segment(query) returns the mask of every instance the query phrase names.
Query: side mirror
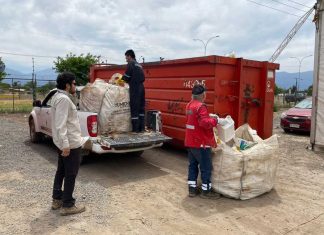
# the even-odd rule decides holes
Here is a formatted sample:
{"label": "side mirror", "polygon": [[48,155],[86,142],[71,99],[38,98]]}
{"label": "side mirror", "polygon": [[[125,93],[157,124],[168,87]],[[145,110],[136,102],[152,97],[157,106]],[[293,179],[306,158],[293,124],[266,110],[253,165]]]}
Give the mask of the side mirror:
{"label": "side mirror", "polygon": [[37,100],[33,101],[33,107],[41,107],[41,101],[40,100]]}

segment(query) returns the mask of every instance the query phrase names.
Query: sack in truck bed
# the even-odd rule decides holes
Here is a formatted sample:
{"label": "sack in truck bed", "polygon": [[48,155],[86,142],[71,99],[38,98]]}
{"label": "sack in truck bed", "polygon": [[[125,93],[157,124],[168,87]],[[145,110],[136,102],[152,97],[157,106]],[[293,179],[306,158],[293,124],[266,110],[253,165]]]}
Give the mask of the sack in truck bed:
{"label": "sack in truck bed", "polygon": [[98,79],[96,79],[94,83],[88,83],[80,92],[80,99],[79,104],[81,112],[82,111],[87,111],[92,112],[99,113],[101,108],[103,98],[108,88],[108,82],[107,84],[104,80]]}
{"label": "sack in truck bed", "polygon": [[116,85],[108,84],[108,88],[103,98],[101,109],[99,115],[99,125],[100,133],[105,135],[111,133],[125,133],[131,131],[131,117],[130,110],[129,87],[123,87]]}
{"label": "sack in truck bed", "polygon": [[123,87],[116,85],[107,83],[107,82],[98,78],[93,84],[89,83],[81,90],[80,95],[80,102],[79,102],[81,111],[89,111],[98,113],[99,134],[122,133],[131,132],[131,120],[129,98],[129,90],[128,86]]}

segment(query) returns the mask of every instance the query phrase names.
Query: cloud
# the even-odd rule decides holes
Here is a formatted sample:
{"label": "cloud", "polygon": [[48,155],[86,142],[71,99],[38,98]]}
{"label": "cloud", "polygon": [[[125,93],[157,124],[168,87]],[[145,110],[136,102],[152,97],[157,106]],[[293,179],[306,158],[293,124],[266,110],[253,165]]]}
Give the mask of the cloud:
{"label": "cloud", "polygon": [[[221,36],[210,41],[207,46],[207,54],[223,55],[233,51],[240,57],[263,61],[269,59],[272,54],[297,21],[297,17],[254,4],[245,0],[232,1],[220,0],[216,1],[204,0],[197,1],[193,0],[182,1],[178,0],[142,0],[134,1],[120,0],[116,1],[108,0],[92,1],[88,0],[52,1],[42,0],[8,1],[0,0],[0,51],[25,54],[52,56],[63,56],[70,52],[78,54],[89,52],[96,55],[101,55],[111,63],[124,63],[124,53],[126,49],[133,48],[138,56],[144,56],[146,61],[157,60],[161,56],[167,59],[202,56],[205,50],[202,42],[192,40],[197,37],[205,42],[211,37],[217,35]],[[313,54],[315,33],[313,24],[308,20],[302,28],[282,54],[278,61],[282,62],[287,71],[297,71],[292,67],[288,67],[293,63],[288,57]],[[31,57],[12,56],[0,53],[8,67],[30,69]],[[280,1],[298,9],[292,8],[272,1],[254,0],[257,2],[301,16],[306,8],[288,1]],[[53,67],[53,58],[34,58],[40,68]],[[312,63],[305,60],[304,70],[312,70]],[[313,1],[304,1],[308,6],[312,6]]]}

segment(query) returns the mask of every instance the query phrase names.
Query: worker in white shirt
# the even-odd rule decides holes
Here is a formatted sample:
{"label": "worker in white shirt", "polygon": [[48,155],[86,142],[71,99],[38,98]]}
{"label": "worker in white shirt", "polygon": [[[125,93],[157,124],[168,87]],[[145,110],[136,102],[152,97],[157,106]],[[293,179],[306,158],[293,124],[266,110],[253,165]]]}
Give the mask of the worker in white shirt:
{"label": "worker in white shirt", "polygon": [[[76,78],[74,74],[69,72],[63,72],[57,76],[57,92],[53,95],[51,103],[52,107],[51,109],[52,119],[52,134],[54,143],[58,149],[58,165],[54,180],[52,210],[60,209],[60,215],[67,215],[79,213],[85,211],[85,207],[81,205],[76,206],[73,196],[74,187],[80,164],[81,150],[82,141],[80,125],[77,113],[77,109],[75,105],[72,101],[76,91]],[[64,188],[62,191],[63,180],[64,182]]]}

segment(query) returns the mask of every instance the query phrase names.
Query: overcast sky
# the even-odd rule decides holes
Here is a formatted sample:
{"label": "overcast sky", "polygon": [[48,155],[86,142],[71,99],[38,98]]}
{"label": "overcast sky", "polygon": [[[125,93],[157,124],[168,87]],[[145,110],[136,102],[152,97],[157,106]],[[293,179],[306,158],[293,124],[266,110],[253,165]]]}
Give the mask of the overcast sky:
{"label": "overcast sky", "polygon": [[[32,61],[31,56],[8,55],[3,53],[34,55],[36,70],[53,67],[53,60],[58,56],[64,56],[70,52],[77,54],[88,53],[99,55],[110,63],[125,63],[124,52],[130,48],[134,49],[138,59],[142,56],[148,61],[157,61],[160,56],[169,59],[204,56],[204,47],[202,42],[192,40],[196,38],[206,42],[210,37],[219,35],[219,38],[212,39],[207,45],[207,54],[224,55],[234,51],[236,56],[261,61],[268,60],[297,21],[309,8],[315,4],[315,0],[252,0],[267,7],[261,6],[247,0],[118,0],[63,0],[52,1],[44,0],[0,0],[0,56],[9,68],[25,72],[30,72],[32,68]],[[281,64],[281,71],[298,72],[297,60],[288,57],[303,57],[314,53],[315,27],[311,16],[276,61]],[[301,71],[313,70],[313,56],[303,61]]]}

